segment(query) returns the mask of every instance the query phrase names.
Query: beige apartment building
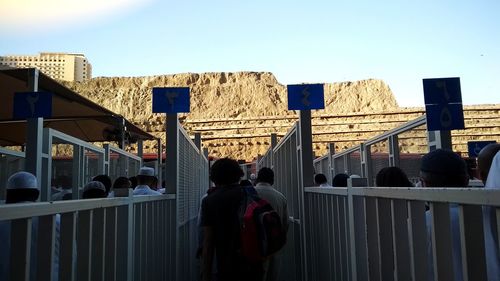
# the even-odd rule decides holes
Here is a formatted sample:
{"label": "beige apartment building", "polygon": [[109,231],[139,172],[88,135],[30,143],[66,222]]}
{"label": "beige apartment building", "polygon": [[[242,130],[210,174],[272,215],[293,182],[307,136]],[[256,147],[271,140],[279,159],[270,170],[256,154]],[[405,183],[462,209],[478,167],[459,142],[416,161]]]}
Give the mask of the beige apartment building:
{"label": "beige apartment building", "polygon": [[16,55],[0,56],[0,66],[2,65],[14,68],[31,68],[36,67],[45,74],[55,79],[59,79],[67,81],[83,81],[92,78],[92,72],[91,65],[83,54],[59,53],[54,53],[44,52],[37,55]]}

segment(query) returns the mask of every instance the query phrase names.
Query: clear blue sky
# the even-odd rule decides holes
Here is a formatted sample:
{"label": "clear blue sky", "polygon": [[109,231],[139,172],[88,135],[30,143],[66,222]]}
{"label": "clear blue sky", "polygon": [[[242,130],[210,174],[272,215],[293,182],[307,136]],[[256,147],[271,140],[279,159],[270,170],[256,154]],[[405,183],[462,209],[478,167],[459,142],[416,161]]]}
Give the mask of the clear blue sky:
{"label": "clear blue sky", "polygon": [[[422,78],[460,76],[461,80],[463,101],[468,104],[500,103],[500,0],[390,1],[295,1],[273,0],[235,1],[196,1],[118,0],[96,1],[53,0],[39,1],[45,6],[33,7],[33,16],[24,14],[22,5],[38,5],[32,0],[0,0],[10,3],[0,14],[0,55],[13,54],[34,54],[41,51],[84,53],[92,63],[94,76],[138,76],[190,72],[271,71],[282,84],[309,82],[336,82],[372,78],[383,79],[393,91],[401,106],[423,106]],[[83,12],[66,17],[57,14],[58,9],[71,11],[83,9]],[[115,6],[103,7],[103,3],[114,3]],[[45,12],[49,17],[39,16]],[[74,5],[66,7],[60,3]]]}

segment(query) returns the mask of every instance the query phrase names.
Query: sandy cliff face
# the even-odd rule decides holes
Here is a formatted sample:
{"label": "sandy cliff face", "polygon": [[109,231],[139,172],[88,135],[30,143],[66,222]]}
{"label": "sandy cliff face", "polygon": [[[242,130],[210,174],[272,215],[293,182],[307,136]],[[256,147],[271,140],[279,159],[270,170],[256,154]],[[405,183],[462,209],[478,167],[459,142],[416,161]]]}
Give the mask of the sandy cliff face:
{"label": "sandy cliff face", "polygon": [[[197,74],[193,73],[143,77],[121,77],[97,78],[81,83],[64,83],[77,92],[99,104],[117,113],[124,115],[127,119],[139,123],[147,121],[159,120],[159,114],[152,114],[152,104],[151,100],[153,87],[163,87],[188,86],[191,90],[191,112],[184,115],[189,119],[224,118],[233,118],[286,115],[291,113],[287,110],[286,86],[279,83],[272,73],[265,72],[239,72],[235,73],[209,73]],[[397,103],[390,89],[382,80],[365,80],[361,81],[325,84],[325,109],[322,113],[347,113],[365,111],[377,111],[392,110],[397,108]]]}
{"label": "sandy cliff face", "polygon": [[[210,156],[219,157],[229,156],[250,161],[259,154],[263,155],[269,146],[271,133],[277,133],[278,137],[283,136],[297,119],[298,112],[287,110],[286,86],[279,83],[271,72],[238,72],[234,73],[194,73],[141,77],[121,77],[95,78],[85,82],[63,83],[78,93],[125,117],[146,131],[164,140],[165,135],[164,114],[152,114],[152,87],[163,87],[188,86],[191,90],[191,113],[180,114],[181,123],[191,135],[197,132],[201,133],[204,147],[208,148]],[[390,89],[383,81],[370,79],[360,81],[325,84],[325,110],[313,111],[313,146],[317,156],[324,154],[328,143],[334,142],[336,150],[340,151],[393,128],[403,123],[416,118],[424,113],[422,108],[400,109]],[[455,140],[464,139],[457,143],[457,151],[466,151],[466,141],[482,135],[494,139],[499,137],[499,106],[491,108],[466,108],[466,126],[473,128],[463,132],[457,130]],[[409,137],[407,143],[402,146],[402,151],[411,152],[425,152],[426,146],[425,127],[418,137]],[[145,152],[156,152],[156,142],[146,142]]]}

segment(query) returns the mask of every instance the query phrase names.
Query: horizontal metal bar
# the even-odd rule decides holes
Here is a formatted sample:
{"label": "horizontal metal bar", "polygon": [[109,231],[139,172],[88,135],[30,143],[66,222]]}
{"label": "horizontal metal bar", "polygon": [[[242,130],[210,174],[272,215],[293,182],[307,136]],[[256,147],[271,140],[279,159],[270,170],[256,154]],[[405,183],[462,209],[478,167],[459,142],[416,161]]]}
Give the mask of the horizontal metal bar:
{"label": "horizontal metal bar", "polygon": [[25,158],[25,153],[23,152],[13,150],[2,147],[0,147],[0,154],[4,154],[5,155],[18,157]]}
{"label": "horizontal metal bar", "polygon": [[131,158],[135,160],[140,161],[141,159],[142,158],[138,156],[121,149],[110,145],[108,146],[111,152],[117,153],[126,157]]}
{"label": "horizontal metal bar", "polygon": [[[351,194],[358,196],[377,197],[393,199],[399,199],[420,201],[441,202],[464,204],[500,206],[500,190],[493,189],[471,188],[402,188],[393,187],[389,188],[379,187],[354,187],[349,190]],[[309,192],[327,194],[342,195],[346,196],[348,193],[347,188],[330,188],[306,187],[304,191]]]}
{"label": "horizontal metal bar", "polygon": [[291,135],[297,131],[298,126],[298,122],[295,122],[295,123],[287,132],[280,140],[276,146],[273,148],[274,152],[278,151],[283,144],[291,137]]}
{"label": "horizontal metal bar", "polygon": [[315,164],[322,161],[323,160],[328,158],[328,154],[326,154],[313,160],[313,164]]}
{"label": "horizontal metal bar", "polygon": [[335,154],[330,157],[332,157],[332,161],[336,159],[351,153],[356,151],[360,151],[361,147],[361,145],[359,145],[354,147],[353,147],[343,151]]}
{"label": "horizontal metal bar", "polygon": [[423,125],[426,124],[426,116],[424,113],[424,115],[406,123],[398,127],[372,138],[364,142],[365,145],[371,145],[378,142],[382,141],[393,135],[397,135]]}
{"label": "horizontal metal bar", "polygon": [[8,220],[32,217],[57,214],[101,208],[123,206],[129,204],[131,199],[133,203],[150,202],[164,200],[171,200],[175,199],[175,195],[169,194],[157,196],[136,196],[130,199],[126,197],[122,198],[89,199],[79,200],[74,200],[51,202],[29,203],[10,204],[0,205],[0,220]]}
{"label": "horizontal metal bar", "polygon": [[500,190],[485,189],[477,188],[392,188],[370,187],[354,187],[349,190],[350,193],[357,196],[380,197],[385,198],[437,202],[455,203],[462,204],[481,205],[500,206]]}
{"label": "horizontal metal bar", "polygon": [[63,133],[53,129],[47,128],[46,128],[49,132],[49,138],[57,138],[66,142],[80,146],[98,153],[104,154],[105,150],[103,148],[92,145],[89,143],[69,135]]}
{"label": "horizontal metal bar", "polygon": [[347,188],[339,188],[337,187],[333,188],[329,188],[311,187],[305,187],[305,192],[315,193],[328,194],[339,195],[343,196],[347,196]]}

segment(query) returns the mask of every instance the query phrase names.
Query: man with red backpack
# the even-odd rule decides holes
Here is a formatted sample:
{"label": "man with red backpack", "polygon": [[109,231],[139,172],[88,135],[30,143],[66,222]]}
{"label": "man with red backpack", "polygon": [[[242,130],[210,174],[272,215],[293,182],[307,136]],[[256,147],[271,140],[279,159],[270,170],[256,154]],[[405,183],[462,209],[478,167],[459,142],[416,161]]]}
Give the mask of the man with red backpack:
{"label": "man with red backpack", "polygon": [[217,271],[216,277],[218,281],[253,281],[262,280],[263,273],[262,262],[249,261],[241,254],[241,234],[240,230],[241,224],[240,214],[241,204],[246,195],[239,184],[240,178],[244,175],[237,161],[228,158],[224,158],[216,161],[211,167],[210,176],[211,180],[216,186],[215,190],[203,199],[201,213],[201,225],[204,235],[203,241],[202,262],[202,281],[213,281],[212,267],[215,256]]}

